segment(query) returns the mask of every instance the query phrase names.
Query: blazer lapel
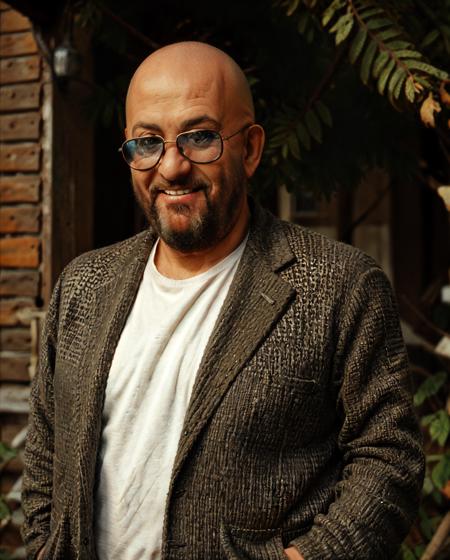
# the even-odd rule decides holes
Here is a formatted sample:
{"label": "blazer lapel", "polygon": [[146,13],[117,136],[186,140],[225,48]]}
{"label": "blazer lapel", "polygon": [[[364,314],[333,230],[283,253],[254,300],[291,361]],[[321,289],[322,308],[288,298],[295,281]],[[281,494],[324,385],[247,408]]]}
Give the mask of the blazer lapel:
{"label": "blazer lapel", "polygon": [[[208,343],[197,375],[178,448],[172,475],[172,484],[197,437],[220,402],[230,385],[294,297],[296,293],[289,284],[280,278],[276,271],[294,259],[293,255],[283,232],[275,226],[277,222],[257,206],[253,211],[253,219],[250,228],[249,238],[236,275]],[[265,240],[271,240],[269,245]]]}
{"label": "blazer lapel", "polygon": [[140,235],[136,245],[124,259],[122,255],[118,255],[123,261],[117,268],[117,276],[98,288],[93,308],[94,317],[90,331],[92,342],[90,348],[86,350],[86,356],[81,371],[85,370],[78,391],[80,408],[83,412],[79,419],[80,423],[77,457],[79,462],[80,484],[80,502],[79,506],[80,522],[80,534],[92,525],[93,503],[93,496],[97,455],[101,433],[102,415],[106,384],[111,364],[117,344],[135,298],[154,240],[152,233],[148,231]]}

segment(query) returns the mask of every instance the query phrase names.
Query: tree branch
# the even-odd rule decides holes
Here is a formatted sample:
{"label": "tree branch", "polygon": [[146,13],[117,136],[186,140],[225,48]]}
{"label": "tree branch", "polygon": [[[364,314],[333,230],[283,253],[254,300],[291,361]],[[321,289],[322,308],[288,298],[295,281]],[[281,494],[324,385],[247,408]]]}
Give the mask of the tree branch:
{"label": "tree branch", "polygon": [[390,185],[389,185],[381,191],[377,197],[359,217],[354,221],[353,221],[345,232],[344,238],[347,239],[351,238],[353,231],[376,209],[390,189]]}
{"label": "tree branch", "polygon": [[432,538],[430,542],[426,548],[420,560],[432,560],[435,558],[449,534],[450,530],[450,512],[447,513],[442,520]]}
{"label": "tree branch", "polygon": [[101,11],[108,17],[119,25],[126,30],[129,34],[133,36],[143,43],[150,47],[152,50],[156,50],[160,48],[159,44],[148,37],[118,15],[117,15],[102,3],[99,3],[98,6]]}
{"label": "tree branch", "polygon": [[322,95],[323,91],[327,88],[335,74],[339,66],[348,47],[347,43],[345,45],[342,45],[336,49],[334,58],[320,81],[317,85],[307,102],[304,109],[301,114],[301,118],[311,109],[313,105]]}

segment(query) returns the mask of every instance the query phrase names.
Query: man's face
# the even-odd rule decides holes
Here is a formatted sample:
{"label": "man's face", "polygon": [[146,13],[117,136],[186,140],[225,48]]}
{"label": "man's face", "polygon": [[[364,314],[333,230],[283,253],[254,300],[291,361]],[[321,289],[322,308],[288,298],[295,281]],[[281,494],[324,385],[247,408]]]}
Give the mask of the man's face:
{"label": "man's face", "polygon": [[[246,202],[246,176],[242,160],[246,133],[245,131],[224,142],[223,153],[220,159],[208,164],[194,164],[180,154],[175,144],[166,144],[164,154],[156,167],[146,172],[132,170],[132,179],[135,195],[151,225],[165,242],[173,248],[183,252],[192,252],[212,247],[224,238],[234,226]],[[232,134],[246,124],[227,114],[217,85],[208,80],[195,79],[189,84],[165,76],[159,79],[152,77],[135,88],[127,106],[127,138],[158,134],[166,140],[174,141],[178,133],[199,129],[213,129],[225,136]]]}

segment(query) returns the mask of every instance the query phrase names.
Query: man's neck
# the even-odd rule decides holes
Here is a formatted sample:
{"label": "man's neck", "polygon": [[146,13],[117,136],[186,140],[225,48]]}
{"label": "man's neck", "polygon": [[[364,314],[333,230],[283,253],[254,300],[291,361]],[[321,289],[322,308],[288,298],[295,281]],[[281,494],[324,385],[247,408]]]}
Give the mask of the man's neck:
{"label": "man's neck", "polygon": [[179,280],[195,276],[209,269],[234,251],[239,245],[247,234],[249,219],[249,209],[247,204],[244,205],[233,227],[227,235],[212,247],[199,251],[186,253],[177,250],[171,247],[160,238],[155,257],[155,265],[158,271],[166,277]]}

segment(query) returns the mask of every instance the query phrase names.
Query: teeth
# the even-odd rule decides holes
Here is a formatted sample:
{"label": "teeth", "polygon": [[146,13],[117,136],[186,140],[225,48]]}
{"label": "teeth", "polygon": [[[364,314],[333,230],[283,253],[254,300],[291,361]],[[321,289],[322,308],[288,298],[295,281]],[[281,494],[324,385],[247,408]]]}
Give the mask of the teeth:
{"label": "teeth", "polygon": [[185,190],[178,190],[174,191],[170,190],[164,190],[163,192],[168,195],[173,196],[178,196],[188,194],[194,191],[187,189]]}

